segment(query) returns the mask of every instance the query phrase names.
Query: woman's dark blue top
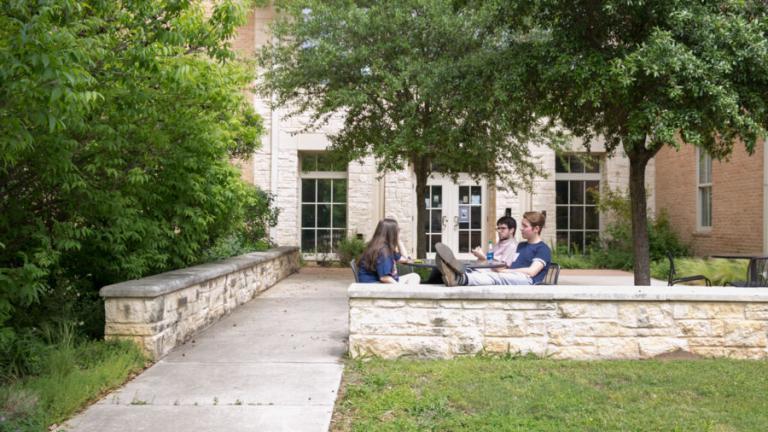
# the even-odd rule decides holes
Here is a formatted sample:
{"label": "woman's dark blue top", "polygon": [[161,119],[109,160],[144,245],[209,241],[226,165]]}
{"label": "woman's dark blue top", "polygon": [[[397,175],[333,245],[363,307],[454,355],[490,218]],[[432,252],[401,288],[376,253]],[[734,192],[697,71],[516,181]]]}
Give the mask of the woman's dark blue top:
{"label": "woman's dark blue top", "polygon": [[360,283],[376,283],[380,282],[380,277],[389,276],[397,280],[399,280],[396,263],[401,257],[400,253],[388,254],[385,252],[386,248],[383,248],[380,252],[376,261],[376,268],[374,272],[365,267],[365,263],[361,262],[358,269],[358,279]]}

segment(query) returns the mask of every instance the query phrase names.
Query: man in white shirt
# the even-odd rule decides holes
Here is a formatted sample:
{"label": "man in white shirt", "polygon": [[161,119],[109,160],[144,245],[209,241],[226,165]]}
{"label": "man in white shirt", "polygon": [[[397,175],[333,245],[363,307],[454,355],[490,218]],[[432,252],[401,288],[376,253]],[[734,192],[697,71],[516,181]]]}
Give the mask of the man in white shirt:
{"label": "man in white shirt", "polygon": [[[508,268],[517,257],[517,243],[515,236],[517,225],[515,219],[510,216],[504,216],[498,219],[496,228],[498,237],[498,242],[493,246],[494,260],[504,262]],[[472,250],[473,255],[477,257],[478,261],[486,261],[486,255],[479,246]]]}

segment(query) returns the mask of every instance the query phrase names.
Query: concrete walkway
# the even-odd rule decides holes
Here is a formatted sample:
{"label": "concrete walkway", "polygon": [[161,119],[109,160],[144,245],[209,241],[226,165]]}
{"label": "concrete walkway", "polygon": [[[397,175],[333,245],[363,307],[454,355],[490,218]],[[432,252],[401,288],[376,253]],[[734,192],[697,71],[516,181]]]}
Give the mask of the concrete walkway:
{"label": "concrete walkway", "polygon": [[64,431],[135,432],[144,431],[183,432],[208,431],[327,431],[341,378],[348,334],[348,312],[347,289],[352,280],[351,270],[305,267],[200,334],[193,340],[175,350],[120,389],[110,394],[65,424]]}

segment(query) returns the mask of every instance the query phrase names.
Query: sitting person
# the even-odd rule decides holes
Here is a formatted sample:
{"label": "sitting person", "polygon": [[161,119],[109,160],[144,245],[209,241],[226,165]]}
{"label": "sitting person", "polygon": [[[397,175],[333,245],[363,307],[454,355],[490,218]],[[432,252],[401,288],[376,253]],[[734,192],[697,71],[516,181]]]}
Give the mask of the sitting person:
{"label": "sitting person", "polygon": [[551,252],[549,248],[542,240],[540,235],[545,223],[546,212],[526,212],[523,216],[521,234],[526,241],[520,243],[517,248],[518,256],[512,264],[506,268],[496,269],[492,272],[467,272],[464,267],[454,256],[450,248],[441,243],[435,244],[436,254],[436,262],[442,273],[444,282],[446,286],[469,285],[531,285],[541,282],[546,275],[551,258]]}
{"label": "sitting person", "polygon": [[409,262],[408,258],[402,256],[403,248],[399,240],[399,228],[396,220],[387,218],[382,220],[378,223],[373,236],[366,246],[358,264],[358,279],[360,283],[374,283],[378,282],[385,283],[420,284],[420,276],[415,273],[399,276],[397,269],[397,262],[405,263]]}
{"label": "sitting person", "polygon": [[[509,267],[517,256],[517,248],[518,244],[515,238],[515,234],[517,226],[515,219],[510,216],[504,216],[498,219],[496,229],[498,237],[498,241],[493,250],[494,255],[493,260],[506,263]],[[480,246],[472,250],[472,254],[480,261],[486,261],[486,255],[482,250]]]}

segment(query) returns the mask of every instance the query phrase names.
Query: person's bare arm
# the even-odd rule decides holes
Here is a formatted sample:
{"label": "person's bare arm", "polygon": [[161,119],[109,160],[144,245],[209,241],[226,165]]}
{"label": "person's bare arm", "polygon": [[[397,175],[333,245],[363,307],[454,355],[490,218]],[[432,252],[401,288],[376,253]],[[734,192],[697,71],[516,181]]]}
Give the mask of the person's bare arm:
{"label": "person's bare arm", "polygon": [[483,252],[481,247],[479,246],[474,249],[470,252],[480,261],[486,261],[486,256]]}
{"label": "person's bare arm", "polygon": [[398,251],[401,255],[400,260],[399,258],[398,263],[406,263],[406,264],[411,262],[411,259],[402,241],[399,241],[398,247]]}
{"label": "person's bare arm", "polygon": [[529,267],[523,268],[519,268],[513,269],[505,268],[493,269],[499,272],[516,272],[524,274],[532,278],[533,277],[543,270],[544,266],[542,262],[537,260],[532,263]]}
{"label": "person's bare arm", "polygon": [[388,276],[383,276],[379,278],[379,281],[382,283],[390,284],[394,284],[398,283],[393,277],[386,275]]}

